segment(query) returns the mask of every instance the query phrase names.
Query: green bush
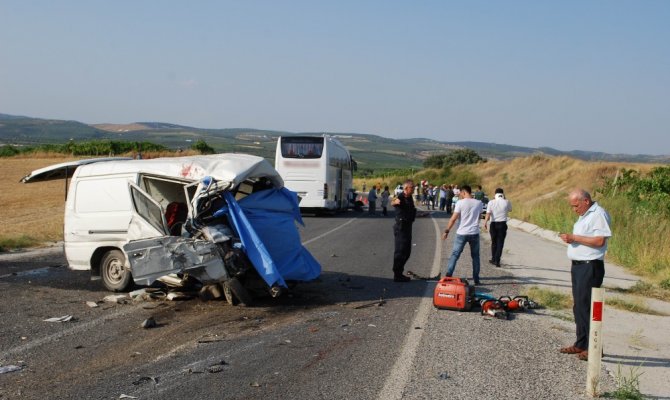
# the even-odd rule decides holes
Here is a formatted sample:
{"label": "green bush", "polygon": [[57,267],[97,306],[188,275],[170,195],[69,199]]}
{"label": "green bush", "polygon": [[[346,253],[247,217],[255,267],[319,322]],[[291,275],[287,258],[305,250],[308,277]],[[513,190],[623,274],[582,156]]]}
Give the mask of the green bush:
{"label": "green bush", "polygon": [[483,158],[476,152],[470,149],[458,149],[445,154],[431,155],[423,162],[424,168],[443,168],[461,165],[474,164],[481,162],[486,162],[487,160]]}
{"label": "green bush", "polygon": [[0,146],[0,157],[10,157],[20,153],[20,151],[13,146],[9,145],[3,145],[5,146]]}
{"label": "green bush", "polygon": [[215,152],[216,151],[203,140],[199,140],[191,146],[191,149],[198,151],[202,154],[214,154]]}
{"label": "green bush", "polygon": [[68,154],[74,156],[111,156],[133,152],[138,153],[142,151],[149,151],[156,152],[168,150],[165,146],[149,142],[130,142],[102,140],[98,141],[77,142],[71,141],[64,144],[46,144],[18,149],[11,146],[3,146],[0,156],[12,156],[18,154],[29,154],[38,152],[62,154]]}
{"label": "green bush", "polygon": [[621,169],[615,178],[605,179],[605,184],[597,191],[608,197],[613,197],[622,196],[631,202],[628,204],[636,211],[638,215],[651,214],[662,214],[663,216],[670,217],[670,166],[661,166],[654,169],[645,176],[641,175],[638,171],[630,169]]}

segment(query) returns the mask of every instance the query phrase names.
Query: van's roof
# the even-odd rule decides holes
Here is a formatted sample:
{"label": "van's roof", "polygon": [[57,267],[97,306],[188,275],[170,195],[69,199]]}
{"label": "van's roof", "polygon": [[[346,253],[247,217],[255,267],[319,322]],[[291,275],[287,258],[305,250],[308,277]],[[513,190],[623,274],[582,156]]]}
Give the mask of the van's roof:
{"label": "van's roof", "polygon": [[[82,177],[126,173],[142,173],[184,179],[193,181],[198,180],[206,176],[210,176],[220,181],[233,183],[235,185],[249,178],[266,177],[272,181],[276,187],[283,187],[283,180],[270,163],[261,157],[244,154],[229,154],[222,154],[160,158],[141,160],[125,160],[98,162],[81,165],[77,168],[77,176]],[[23,179],[24,182],[37,181],[35,172],[47,173],[52,168],[61,167],[63,163],[35,171]]]}

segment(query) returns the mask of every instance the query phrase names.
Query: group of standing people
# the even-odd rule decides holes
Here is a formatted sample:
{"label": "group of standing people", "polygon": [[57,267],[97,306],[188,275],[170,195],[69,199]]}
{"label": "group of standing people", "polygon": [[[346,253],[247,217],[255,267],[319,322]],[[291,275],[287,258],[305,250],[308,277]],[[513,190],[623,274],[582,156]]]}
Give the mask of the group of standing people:
{"label": "group of standing people", "polygon": [[[588,340],[591,315],[591,294],[592,288],[601,286],[605,275],[604,262],[608,240],[612,235],[609,214],[593,200],[588,192],[582,189],[575,189],[567,196],[570,206],[578,216],[571,233],[561,233],[560,237],[568,245],[567,255],[571,263],[570,273],[572,282],[573,312],[576,328],[576,339],[573,345],[560,348],[560,352],[566,354],[576,354],[580,360],[588,360]],[[460,222],[456,232],[452,252],[447,265],[446,276],[452,276],[459,258],[467,243],[470,247],[474,285],[480,285],[480,235],[479,222],[483,207],[482,201],[473,195],[471,187],[465,184],[459,191],[460,200],[456,202],[452,215],[441,237],[445,241],[456,222]],[[403,192],[391,203],[396,209],[396,221],[394,227],[395,244],[393,270],[395,282],[407,282],[412,280],[404,274],[404,267],[411,254],[412,225],[417,215],[417,211],[412,200],[413,181],[407,180],[403,187]],[[497,267],[501,266],[500,261],[508,227],[507,223],[512,207],[511,202],[506,199],[502,188],[496,188],[494,199],[488,203],[483,229],[489,231],[491,238],[491,258],[489,262]]]}
{"label": "group of standing people", "polygon": [[449,184],[435,185],[429,184],[423,180],[421,185],[416,188],[416,199],[429,209],[435,210],[437,205],[440,211],[445,211],[451,214],[452,206],[458,198],[460,190],[457,184]]}
{"label": "group of standing people", "polygon": [[368,213],[371,215],[376,215],[376,205],[378,198],[380,202],[380,206],[382,210],[382,215],[387,217],[388,213],[388,209],[389,201],[391,196],[390,194],[389,187],[385,186],[383,191],[382,191],[378,195],[378,191],[377,187],[373,187],[368,194]]}
{"label": "group of standing people", "polygon": [[[464,185],[459,192],[460,200],[456,202],[452,215],[445,230],[442,234],[442,239],[446,240],[456,222],[460,222],[457,230],[451,255],[447,265],[446,276],[451,277],[454,272],[457,262],[466,245],[469,244],[472,262],[474,285],[480,285],[480,233],[479,222],[484,206],[482,201],[483,193],[479,185],[477,193],[482,195],[473,194],[470,185]],[[491,233],[491,248],[492,258],[488,261],[499,267],[507,229],[507,220],[512,209],[511,204],[504,196],[502,188],[496,188],[496,198],[488,203],[483,229],[486,230],[489,219],[493,218]]]}
{"label": "group of standing people", "polygon": [[[480,233],[479,222],[483,209],[482,201],[473,197],[471,186],[465,185],[458,191],[460,200],[456,202],[453,212],[446,229],[442,235],[442,240],[446,239],[456,222],[460,222],[457,230],[452,253],[447,265],[446,276],[452,276],[457,262],[466,245],[469,244],[472,259],[473,271],[473,278],[476,285],[480,285],[480,259],[479,255],[480,247]],[[407,180],[403,186],[403,192],[391,203],[396,209],[396,222],[394,229],[395,244],[393,269],[395,282],[405,282],[411,280],[403,274],[405,264],[409,258],[411,251],[411,229],[417,212],[412,199],[413,181]],[[498,188],[495,193],[500,195],[493,201],[494,207],[487,211],[484,227],[486,230],[486,224],[492,215],[496,225],[492,229],[492,257],[491,262],[499,266],[507,228],[506,223],[512,205],[504,196],[502,188]],[[453,191],[453,187],[445,186],[445,191]]]}

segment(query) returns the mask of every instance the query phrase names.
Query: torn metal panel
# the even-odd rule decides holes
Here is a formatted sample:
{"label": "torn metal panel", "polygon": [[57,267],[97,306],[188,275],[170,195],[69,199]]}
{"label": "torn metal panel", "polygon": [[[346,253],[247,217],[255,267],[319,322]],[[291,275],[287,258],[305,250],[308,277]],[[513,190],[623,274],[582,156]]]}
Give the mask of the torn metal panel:
{"label": "torn metal panel", "polygon": [[133,241],[124,246],[131,268],[134,281],[138,284],[150,285],[159,278],[171,274],[187,274],[197,279],[204,284],[226,281],[229,277],[225,268],[222,255],[217,244],[208,241],[172,236]]}

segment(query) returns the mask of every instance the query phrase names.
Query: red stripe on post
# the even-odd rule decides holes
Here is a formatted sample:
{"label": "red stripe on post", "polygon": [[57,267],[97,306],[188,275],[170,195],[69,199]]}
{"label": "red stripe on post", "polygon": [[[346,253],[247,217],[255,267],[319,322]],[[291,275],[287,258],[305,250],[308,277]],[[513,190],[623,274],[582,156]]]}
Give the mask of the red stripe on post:
{"label": "red stripe on post", "polygon": [[603,303],[601,302],[593,302],[592,309],[593,307],[592,314],[592,321],[602,321]]}

